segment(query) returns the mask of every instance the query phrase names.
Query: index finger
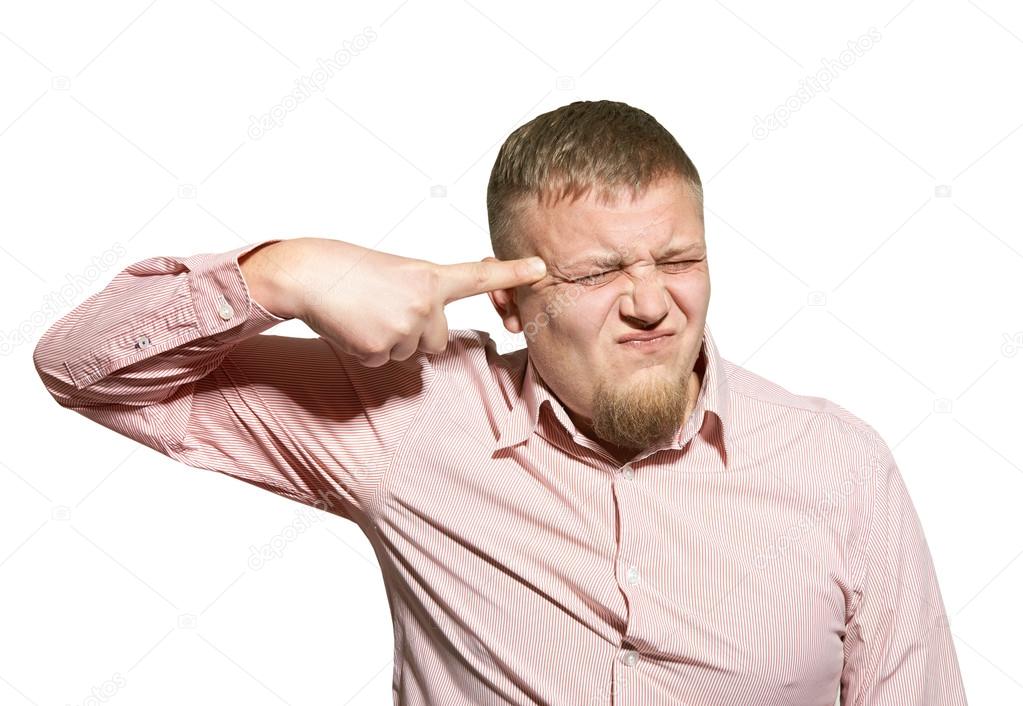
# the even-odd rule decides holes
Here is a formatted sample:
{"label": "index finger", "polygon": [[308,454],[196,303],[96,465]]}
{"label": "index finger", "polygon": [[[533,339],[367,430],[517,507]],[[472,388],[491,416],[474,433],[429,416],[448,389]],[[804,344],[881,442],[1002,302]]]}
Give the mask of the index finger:
{"label": "index finger", "polygon": [[460,263],[441,266],[442,287],[444,288],[445,303],[462,298],[501,289],[507,289],[534,283],[546,276],[546,265],[542,259],[536,256],[504,261],[491,258],[477,262]]}

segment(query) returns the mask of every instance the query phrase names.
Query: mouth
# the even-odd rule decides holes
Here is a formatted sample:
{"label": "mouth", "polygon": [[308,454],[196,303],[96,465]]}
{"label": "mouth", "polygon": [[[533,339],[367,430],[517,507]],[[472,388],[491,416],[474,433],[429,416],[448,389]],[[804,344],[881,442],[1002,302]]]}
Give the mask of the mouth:
{"label": "mouth", "polygon": [[660,350],[667,346],[673,337],[674,333],[664,333],[662,334],[633,334],[619,339],[619,344],[630,349],[642,351],[649,351]]}

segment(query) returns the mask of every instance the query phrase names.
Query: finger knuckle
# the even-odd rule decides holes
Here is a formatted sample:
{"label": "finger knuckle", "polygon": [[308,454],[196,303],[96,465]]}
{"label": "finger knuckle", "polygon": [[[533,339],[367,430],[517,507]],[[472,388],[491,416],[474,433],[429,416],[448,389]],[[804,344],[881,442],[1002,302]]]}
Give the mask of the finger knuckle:
{"label": "finger knuckle", "polygon": [[442,281],[442,277],[440,271],[435,267],[424,267],[419,270],[420,277],[419,278],[425,290],[429,292],[434,292],[439,288]]}
{"label": "finger knuckle", "polygon": [[366,367],[375,368],[380,367],[385,364],[389,359],[385,356],[380,356],[379,355],[365,358],[360,361]]}
{"label": "finger knuckle", "polygon": [[442,353],[446,350],[446,344],[442,343],[441,344],[431,345],[423,351],[430,354],[438,355]]}
{"label": "finger knuckle", "polygon": [[432,310],[433,304],[430,298],[424,294],[420,294],[419,296],[413,298],[409,303],[409,308],[411,313],[418,318],[424,318],[428,316]]}
{"label": "finger knuckle", "polygon": [[385,354],[390,350],[392,344],[387,338],[380,336],[369,337],[360,348],[361,354],[367,357]]}
{"label": "finger knuckle", "polygon": [[394,333],[396,334],[399,339],[403,339],[411,335],[415,328],[414,322],[408,319],[403,319],[395,322],[393,326]]}
{"label": "finger knuckle", "polygon": [[406,286],[410,287],[417,297],[422,296],[429,297],[440,285],[442,281],[442,276],[438,267],[428,262],[413,261],[400,273]]}

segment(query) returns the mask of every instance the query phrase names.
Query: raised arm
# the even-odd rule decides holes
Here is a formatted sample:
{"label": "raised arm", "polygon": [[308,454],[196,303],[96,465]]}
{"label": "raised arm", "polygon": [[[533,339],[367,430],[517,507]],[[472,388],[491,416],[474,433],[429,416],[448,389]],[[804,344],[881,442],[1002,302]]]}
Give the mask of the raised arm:
{"label": "raised arm", "polygon": [[[401,439],[420,412],[434,376],[427,353],[445,349],[448,333],[443,316],[444,303],[487,286],[503,286],[523,279],[518,263],[438,265],[382,253],[339,241],[303,238],[292,240],[269,240],[217,254],[150,258],[133,264],[49,328],[35,347],[34,364],[47,390],[60,405],[190,466],[217,471],[359,522]],[[291,317],[300,318],[320,335],[319,339],[258,335]]]}

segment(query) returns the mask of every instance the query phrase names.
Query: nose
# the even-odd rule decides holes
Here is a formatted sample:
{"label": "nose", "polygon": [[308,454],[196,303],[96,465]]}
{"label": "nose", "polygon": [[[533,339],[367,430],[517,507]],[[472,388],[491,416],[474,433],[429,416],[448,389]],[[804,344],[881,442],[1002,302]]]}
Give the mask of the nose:
{"label": "nose", "polygon": [[632,276],[630,280],[629,290],[623,295],[620,305],[621,315],[635,325],[645,328],[651,328],[661,321],[668,313],[670,305],[668,292],[661,280],[660,272],[655,271]]}

